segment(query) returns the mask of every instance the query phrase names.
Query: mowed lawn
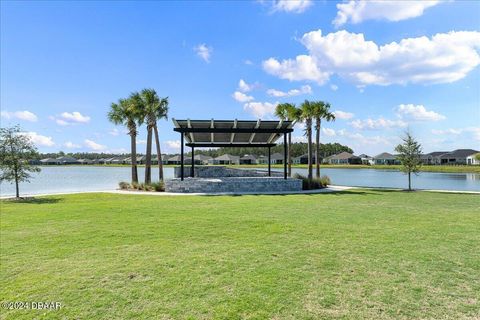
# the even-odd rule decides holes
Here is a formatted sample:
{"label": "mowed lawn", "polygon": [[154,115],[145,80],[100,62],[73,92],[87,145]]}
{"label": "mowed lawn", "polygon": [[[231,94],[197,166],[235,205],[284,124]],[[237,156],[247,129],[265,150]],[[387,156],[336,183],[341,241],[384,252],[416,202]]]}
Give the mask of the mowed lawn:
{"label": "mowed lawn", "polygon": [[322,319],[480,319],[480,195],[364,190],[354,190],[332,194],[275,196],[188,196],[164,197],[137,195],[89,194],[44,197],[28,203],[1,202],[1,301],[58,301],[63,307],[56,311],[20,310],[0,310],[1,318],[9,319]]}

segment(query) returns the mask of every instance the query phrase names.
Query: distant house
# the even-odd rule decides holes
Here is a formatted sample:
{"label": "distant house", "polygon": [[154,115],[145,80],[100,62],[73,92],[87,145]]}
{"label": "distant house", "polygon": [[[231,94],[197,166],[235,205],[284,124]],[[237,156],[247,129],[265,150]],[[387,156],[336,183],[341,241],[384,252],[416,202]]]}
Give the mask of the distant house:
{"label": "distant house", "polygon": [[244,155],[244,156],[240,158],[239,163],[242,164],[249,164],[247,165],[257,164],[257,158],[253,155]]}
{"label": "distant house", "polygon": [[340,153],[329,157],[328,163],[331,164],[361,164],[362,162],[361,158],[350,153],[346,152],[342,152]]}
{"label": "distant house", "polygon": [[284,158],[285,157],[281,154],[279,153],[275,153],[271,155],[270,162],[272,164],[283,164]]}
{"label": "distant house", "polygon": [[62,157],[58,157],[57,160],[60,163],[58,164],[69,165],[76,164],[80,164],[77,159],[73,158],[74,157],[63,156]]}
{"label": "distant house", "polygon": [[373,165],[374,163],[374,158],[365,154],[362,154],[357,157],[360,157],[361,161],[362,164],[367,165]]}
{"label": "distant house", "polygon": [[94,161],[89,159],[79,159],[78,162],[83,165],[90,165],[94,163]]}
{"label": "distant house", "polygon": [[94,164],[105,164],[105,158],[99,158],[101,159],[97,159],[93,160]]}
{"label": "distant house", "polygon": [[446,151],[435,151],[437,152],[433,152],[426,154],[422,154],[421,156],[421,160],[423,164],[428,165],[437,165],[441,164],[441,159],[440,157],[444,154],[449,153]]}
{"label": "distant house", "polygon": [[212,157],[206,155],[200,154],[195,154],[194,159],[195,157],[195,163],[197,163],[203,165],[207,165],[210,159],[212,159]]}
{"label": "distant house", "polygon": [[[308,154],[304,154],[298,157],[293,158],[292,161],[293,164],[308,164]],[[312,155],[312,163],[315,164],[316,164],[316,156],[315,151]],[[321,161],[322,161],[321,157],[320,160]]]}
{"label": "distant house", "polygon": [[471,149],[459,149],[443,154],[440,157],[441,164],[445,164],[466,165],[467,163],[467,157],[469,157],[479,152],[475,150]]}
{"label": "distant house", "polygon": [[40,159],[40,163],[43,165],[57,165],[61,163],[56,159],[54,158],[46,158],[41,160]]}
{"label": "distant house", "polygon": [[234,156],[229,154],[225,154],[223,155],[209,160],[209,163],[219,165],[224,165],[239,164],[239,161],[240,157],[238,156]]}
{"label": "distant house", "polygon": [[268,164],[268,157],[263,155],[261,155],[257,157],[257,164]]}
{"label": "distant house", "polygon": [[400,164],[400,163],[396,158],[395,156],[389,153],[385,152],[374,157],[374,163],[377,165],[389,165]]}
{"label": "distant house", "polygon": [[477,159],[476,156],[478,153],[474,153],[467,157],[467,164],[470,165],[480,165],[480,160]]}
{"label": "distant house", "polygon": [[167,164],[172,165],[180,165],[181,163],[181,159],[180,155],[177,155],[173,156],[169,158],[168,159]]}

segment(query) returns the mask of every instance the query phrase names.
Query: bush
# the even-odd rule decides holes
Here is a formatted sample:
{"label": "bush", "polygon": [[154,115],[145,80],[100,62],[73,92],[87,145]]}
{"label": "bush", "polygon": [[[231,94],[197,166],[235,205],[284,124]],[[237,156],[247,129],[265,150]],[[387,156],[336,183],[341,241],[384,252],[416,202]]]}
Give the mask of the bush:
{"label": "bush", "polygon": [[305,190],[309,190],[320,189],[328,186],[331,182],[329,177],[327,176],[323,176],[320,178],[314,178],[311,180],[308,179],[308,177],[301,175],[297,173],[298,174],[294,174],[294,178],[303,180],[302,181],[302,189]]}
{"label": "bush", "polygon": [[119,183],[119,188],[122,190],[126,190],[130,188],[130,184],[126,182],[123,182],[123,181]]}
{"label": "bush", "polygon": [[151,186],[153,187],[154,191],[161,192],[165,191],[165,187],[163,182],[154,182],[156,183],[152,183]]}

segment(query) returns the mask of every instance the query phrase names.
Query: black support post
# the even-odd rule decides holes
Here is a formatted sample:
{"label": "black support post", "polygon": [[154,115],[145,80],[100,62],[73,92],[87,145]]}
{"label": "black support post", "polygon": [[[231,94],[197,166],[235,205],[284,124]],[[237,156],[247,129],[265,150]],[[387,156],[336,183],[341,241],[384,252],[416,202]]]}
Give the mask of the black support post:
{"label": "black support post", "polygon": [[184,133],[181,133],[181,181],[185,180],[184,179]]}
{"label": "black support post", "polygon": [[194,175],[194,162],[195,164],[194,157],[194,147],[192,147],[191,150],[191,176],[193,179]]}
{"label": "black support post", "polygon": [[284,179],[287,179],[287,134],[284,134]]}
{"label": "black support post", "polygon": [[268,147],[268,176],[271,176],[271,147]]}

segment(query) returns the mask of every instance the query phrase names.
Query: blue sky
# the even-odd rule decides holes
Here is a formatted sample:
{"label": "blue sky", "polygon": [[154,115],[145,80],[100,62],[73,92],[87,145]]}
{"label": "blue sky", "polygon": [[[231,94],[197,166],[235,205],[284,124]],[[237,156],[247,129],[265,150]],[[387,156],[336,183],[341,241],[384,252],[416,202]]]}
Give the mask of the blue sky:
{"label": "blue sky", "polygon": [[[276,102],[300,103],[305,99],[317,99],[330,102],[338,120],[323,125],[322,141],[346,143],[357,153],[375,154],[384,151],[392,152],[403,132],[409,127],[427,151],[480,147],[480,4],[474,1],[422,2],[313,2],[302,1],[185,2],[1,2],[1,126],[19,124],[30,135],[42,152],[62,150],[66,152],[87,151],[128,152],[129,140],[123,128],[112,125],[106,118],[110,103],[144,87],[155,88],[161,96],[169,96],[171,118],[211,119],[269,119]],[[164,152],[178,151],[179,140],[170,120],[160,122],[160,133]],[[142,127],[139,137],[139,150],[144,150],[145,131]],[[299,125],[294,135],[297,142],[304,139],[302,129]]]}

